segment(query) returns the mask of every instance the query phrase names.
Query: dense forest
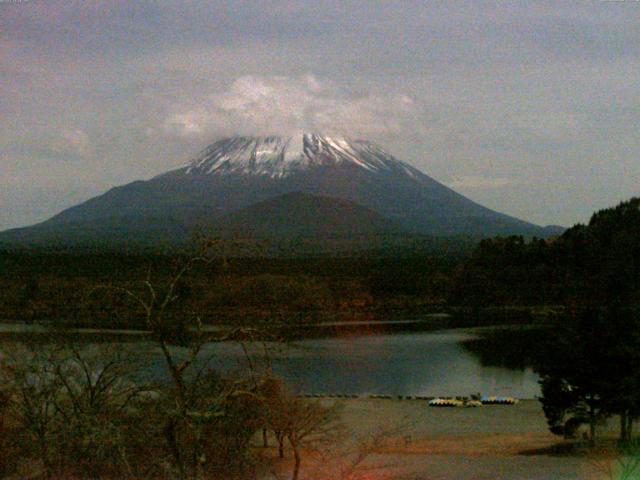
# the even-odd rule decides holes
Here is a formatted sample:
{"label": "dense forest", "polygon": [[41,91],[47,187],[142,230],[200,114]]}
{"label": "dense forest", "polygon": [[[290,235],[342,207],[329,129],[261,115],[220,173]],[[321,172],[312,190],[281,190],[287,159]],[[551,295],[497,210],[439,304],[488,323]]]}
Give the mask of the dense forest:
{"label": "dense forest", "polygon": [[534,239],[527,242],[521,237],[498,238],[483,240],[455,276],[451,300],[455,304],[484,305],[531,305],[602,306],[615,301],[637,303],[640,296],[640,198],[634,198],[615,207],[596,212],[587,225],[579,224],[569,229],[562,236],[547,240]]}
{"label": "dense forest", "polygon": [[[480,321],[482,313],[511,308],[564,310],[573,306],[604,306],[614,302],[637,303],[640,293],[640,199],[633,199],[615,207],[595,213],[587,225],[576,225],[560,236],[549,239],[527,239],[517,236],[481,240],[473,250],[463,241],[458,249],[451,249],[455,242],[440,242],[449,248],[412,250],[407,244],[394,255],[366,252],[351,256],[281,257],[251,255],[228,252],[193,272],[180,286],[181,307],[198,312],[205,323],[215,324],[246,315],[267,319],[276,314],[293,322],[341,318],[347,320],[365,315],[369,319],[382,319],[389,311],[397,315],[430,312],[466,312],[466,317]],[[141,312],[95,288],[106,285],[136,289],[147,279],[158,281],[168,277],[189,253],[173,254],[149,252],[122,253],[99,251],[74,252],[29,250],[15,251],[0,251],[0,318],[5,321],[46,321],[65,322],[69,325],[117,328],[140,326]]]}
{"label": "dense forest", "polygon": [[537,332],[534,344],[523,350],[541,378],[542,403],[551,431],[565,436],[583,422],[589,426],[588,438],[593,442],[602,419],[615,415],[620,418],[620,441],[627,445],[632,442],[634,421],[640,417],[640,255],[640,199],[634,198],[615,207],[595,213],[587,225],[577,225],[551,241],[533,240],[527,243],[520,237],[501,238],[483,241],[454,278],[452,297],[454,301],[476,306],[520,304],[547,304],[562,307],[559,314],[550,319],[546,328]]}
{"label": "dense forest", "polygon": [[[382,315],[389,310],[409,312],[443,310],[450,287],[451,274],[462,256],[442,256],[408,255],[400,258],[374,256],[301,258],[229,257],[201,265],[182,281],[179,287],[181,307],[198,312],[204,323],[212,324],[231,321],[235,318],[248,315],[266,319],[276,314],[297,321],[314,321],[339,317],[347,320],[359,315]],[[141,326],[141,313],[129,304],[100,288],[107,285],[137,290],[147,278],[159,282],[169,277],[188,255],[124,254],[86,252],[81,254],[25,251],[0,253],[3,274],[0,278],[0,316],[4,321],[63,322],[70,326],[99,326],[105,328],[128,328]]]}

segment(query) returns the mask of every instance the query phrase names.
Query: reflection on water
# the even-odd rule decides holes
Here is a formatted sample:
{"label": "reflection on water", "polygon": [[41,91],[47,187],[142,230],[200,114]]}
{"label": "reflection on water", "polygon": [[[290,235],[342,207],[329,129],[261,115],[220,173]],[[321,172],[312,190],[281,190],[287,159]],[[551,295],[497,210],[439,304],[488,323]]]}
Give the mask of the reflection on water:
{"label": "reflection on water", "polygon": [[[461,342],[475,338],[472,334],[451,331],[402,334],[363,336],[348,338],[317,339],[300,341],[272,355],[273,370],[287,379],[297,390],[308,393],[351,394],[379,393],[397,395],[412,395],[441,396],[467,395],[478,392],[489,395],[510,395],[522,398],[532,398],[540,393],[536,374],[529,368],[517,370],[494,366],[483,366],[477,357],[462,347]],[[208,353],[214,353],[222,367],[229,368],[245,362],[241,347],[233,344],[214,344],[207,347]]]}
{"label": "reflection on water", "polygon": [[[270,344],[268,350],[274,372],[284,377],[299,392],[327,394],[362,394],[373,393],[397,395],[464,396],[479,392],[486,395],[510,395],[522,398],[532,398],[540,393],[536,375],[529,367],[509,368],[500,365],[518,365],[518,362],[505,363],[496,351],[498,362],[494,364],[492,353],[499,347],[489,343],[478,344],[480,337],[460,330],[435,331],[302,340],[290,345]],[[213,358],[210,367],[225,370],[248,366],[242,347],[238,343],[211,343],[205,346],[203,356]],[[137,352],[147,357],[153,366],[146,371],[145,377],[160,378],[167,374],[158,347],[147,340],[136,339]],[[263,357],[263,344],[247,345],[255,357]],[[39,329],[34,327],[24,332],[38,333]],[[88,345],[93,343],[85,339]]]}

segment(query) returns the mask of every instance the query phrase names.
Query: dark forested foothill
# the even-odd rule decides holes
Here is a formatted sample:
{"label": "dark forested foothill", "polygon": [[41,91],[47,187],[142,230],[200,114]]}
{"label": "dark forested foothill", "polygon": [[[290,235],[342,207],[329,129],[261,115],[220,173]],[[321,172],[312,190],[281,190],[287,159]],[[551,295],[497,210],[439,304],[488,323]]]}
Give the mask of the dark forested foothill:
{"label": "dark forested foothill", "polygon": [[[198,313],[205,324],[228,323],[247,316],[269,320],[275,318],[290,323],[383,318],[390,312],[441,311],[450,287],[451,272],[460,260],[461,254],[429,255],[405,253],[397,258],[372,254],[352,257],[280,258],[255,256],[251,257],[234,256],[201,266],[179,285],[179,301],[175,307],[177,313],[186,310]],[[115,289],[105,289],[106,286],[139,290],[144,288],[144,281],[150,277],[159,280],[170,277],[184,255],[112,252],[50,252],[34,250],[30,251],[0,251],[0,320],[6,322],[44,322],[80,327],[121,328],[143,328],[143,311]]]}
{"label": "dark forested foothill", "polygon": [[640,417],[640,313],[637,307],[614,306],[596,308],[588,307],[568,312],[541,345],[536,367],[541,376],[542,402],[551,431],[560,434],[567,434],[567,423],[588,423],[590,431],[589,437],[594,440],[599,420],[617,414],[620,419],[620,439],[624,441],[631,440],[634,420]]}
{"label": "dark forested foothill", "polygon": [[631,440],[634,419],[640,416],[640,199],[634,198],[615,207],[594,213],[588,225],[577,225],[552,241],[534,240],[526,243],[520,236],[482,241],[471,258],[459,271],[454,282],[453,299],[471,305],[545,304],[562,306],[560,312],[537,339],[535,365],[541,376],[542,402],[551,430],[555,433],[567,433],[570,424],[587,423],[590,429],[590,438],[594,439],[599,419],[616,414],[620,417],[620,438],[625,441]]}
{"label": "dark forested foothill", "polygon": [[453,286],[449,300],[451,304],[472,307],[484,307],[514,305],[555,305],[563,302],[564,274],[559,268],[552,245],[559,240],[550,240],[534,239],[527,241],[521,236],[489,238],[481,241],[469,260],[462,265],[454,275]]}
{"label": "dark forested foothill", "polygon": [[576,225],[560,236],[548,240],[536,239],[527,242],[523,237],[510,237],[482,240],[469,260],[455,273],[450,301],[454,304],[483,306],[494,305],[550,305],[601,306],[617,301],[625,303],[637,303],[640,299],[640,198],[634,198],[615,207],[596,212],[587,225]]}
{"label": "dark forested foothill", "polygon": [[[567,307],[601,306],[617,301],[627,304],[637,303],[639,295],[640,220],[639,199],[633,199],[616,207],[595,213],[588,225],[576,225],[557,238],[545,239],[526,239],[520,236],[484,239],[470,253],[467,243],[443,242],[429,251],[405,245],[394,253],[369,251],[349,256],[304,256],[291,257],[235,254],[211,267],[202,268],[179,288],[184,306],[201,313],[204,323],[216,323],[247,315],[267,318],[277,311],[295,323],[302,318],[313,321],[364,314],[381,319],[389,314],[443,311],[453,312],[463,325],[502,323],[529,323],[540,318],[547,321]],[[159,252],[63,251],[22,250],[18,251],[0,251],[0,318],[4,321],[63,321],[70,325],[110,328],[136,327],[140,325],[140,313],[119,299],[93,293],[96,286],[106,284],[124,287],[137,285],[151,274],[155,279],[170,275],[180,255]]]}

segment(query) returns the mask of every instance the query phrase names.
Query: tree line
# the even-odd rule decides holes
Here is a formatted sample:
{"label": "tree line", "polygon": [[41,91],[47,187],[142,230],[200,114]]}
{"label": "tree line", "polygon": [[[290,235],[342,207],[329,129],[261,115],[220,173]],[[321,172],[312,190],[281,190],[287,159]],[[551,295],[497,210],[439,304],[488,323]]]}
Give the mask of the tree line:
{"label": "tree line", "polygon": [[536,338],[534,365],[541,376],[542,402],[551,432],[565,434],[581,422],[589,425],[589,438],[595,439],[600,419],[615,415],[620,417],[620,440],[627,442],[632,439],[633,421],[640,418],[640,198],[634,198],[615,207],[596,212],[587,225],[576,225],[557,238],[546,240],[534,239],[526,242],[521,236],[483,240],[471,257],[458,271],[454,296],[469,305],[549,304],[561,307],[560,314],[550,318],[547,327]]}
{"label": "tree line", "polygon": [[[339,410],[335,404],[299,397],[272,373],[267,343],[258,354],[247,346],[266,336],[251,320],[211,333],[205,329],[198,314],[182,303],[183,282],[200,269],[205,269],[220,258],[211,252],[214,242],[205,241],[198,251],[176,263],[174,270],[160,281],[149,276],[137,290],[109,283],[95,285],[94,294],[116,296],[123,302],[132,302],[141,310],[145,327],[152,335],[149,344],[78,343],[65,328],[53,329],[37,343],[3,342],[0,357],[0,477],[23,478],[178,478],[183,480],[264,478],[275,469],[289,469],[288,478],[297,480],[311,454],[332,452],[338,444],[342,449],[338,470],[324,474],[343,480],[358,480],[360,466],[377,439],[351,439],[339,422]],[[243,368],[224,373],[214,368],[216,358],[207,352],[206,345],[213,340],[237,343],[245,353]],[[276,444],[277,456],[269,456],[269,444]],[[152,375],[160,365],[160,375]]]}
{"label": "tree line", "polygon": [[[260,256],[259,252],[253,257],[229,256],[202,267],[180,282],[180,307],[199,311],[204,324],[231,323],[248,315],[268,321],[276,312],[294,322],[341,318],[345,320],[361,314],[386,315],[388,311],[442,308],[448,294],[450,273],[459,260],[453,257],[409,256],[405,258],[393,258],[360,256],[351,258],[269,258]],[[168,281],[176,265],[188,257],[184,252],[175,256],[93,252],[76,254],[32,251],[28,252],[0,252],[0,319],[7,322],[64,323],[68,326],[113,329],[144,328],[144,313],[140,306],[124,299],[113,292],[102,292],[100,296],[93,294],[95,285],[108,283],[114,286],[141,292],[141,286],[150,273],[157,279]]]}

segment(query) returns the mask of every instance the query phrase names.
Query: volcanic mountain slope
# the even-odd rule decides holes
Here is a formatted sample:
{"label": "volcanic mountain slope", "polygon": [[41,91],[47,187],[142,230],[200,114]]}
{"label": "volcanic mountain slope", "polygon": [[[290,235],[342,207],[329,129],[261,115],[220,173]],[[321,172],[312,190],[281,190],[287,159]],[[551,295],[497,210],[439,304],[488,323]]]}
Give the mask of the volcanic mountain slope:
{"label": "volcanic mountain slope", "polygon": [[249,206],[224,216],[217,222],[216,229],[221,235],[233,235],[243,237],[268,238],[285,238],[309,236],[319,238],[345,238],[371,235],[400,233],[402,229],[397,225],[373,211],[347,200],[312,195],[299,192],[293,192],[272,198]]}
{"label": "volcanic mountain slope", "polygon": [[[310,134],[303,134],[295,137],[234,137],[221,140],[206,148],[186,166],[165,173],[146,181],[137,181],[111,190],[82,204],[68,209],[41,224],[0,234],[0,241],[45,242],[52,237],[63,243],[67,239],[111,239],[117,236],[182,241],[189,230],[198,225],[219,231],[234,223],[230,219],[236,211],[240,217],[232,230],[244,221],[243,231],[248,231],[250,215],[241,210],[255,204],[296,191],[324,199],[316,201],[327,203],[327,197],[353,203],[339,230],[347,235],[344,224],[348,221],[364,225],[372,221],[372,213],[376,214],[377,225],[382,217],[386,225],[397,225],[405,232],[442,236],[460,234],[476,236],[489,236],[497,234],[516,234],[546,236],[551,232],[532,224],[488,209],[464,197],[369,142]],[[259,230],[273,229],[274,234],[283,224],[279,220],[269,224],[263,207]],[[308,205],[313,197],[298,197]],[[312,228],[306,231],[310,236],[318,233]],[[299,227],[295,231],[302,235],[306,229]],[[351,230],[358,231],[362,226],[354,226]],[[295,203],[290,196],[285,203]]]}

